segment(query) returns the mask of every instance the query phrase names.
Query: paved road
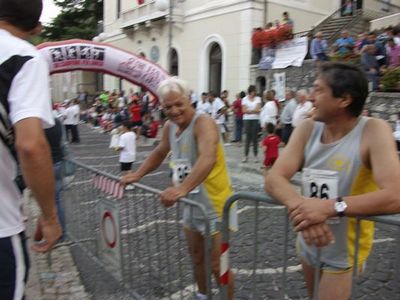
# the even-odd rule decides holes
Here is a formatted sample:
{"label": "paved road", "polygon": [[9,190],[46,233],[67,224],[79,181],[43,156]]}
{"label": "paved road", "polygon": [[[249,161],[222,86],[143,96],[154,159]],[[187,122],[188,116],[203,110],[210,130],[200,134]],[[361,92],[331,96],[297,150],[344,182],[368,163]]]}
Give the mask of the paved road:
{"label": "paved road", "polygon": [[[242,201],[238,204],[239,214],[239,232],[232,234],[231,245],[231,262],[236,275],[236,288],[235,299],[278,299],[281,288],[281,277],[282,257],[284,246],[284,228],[285,212],[281,207],[261,205],[256,211],[254,202]],[[389,226],[378,224],[375,236],[373,251],[364,275],[359,279],[354,299],[400,299],[398,285],[394,279],[397,232]],[[128,204],[126,211],[126,218],[138,210],[146,215],[153,210],[162,226],[145,231],[147,235],[156,236],[162,231],[163,238],[155,241],[148,241],[148,237],[133,228],[149,227],[147,220],[125,229],[127,237],[124,241],[130,246],[137,249],[137,253],[128,255],[133,263],[138,255],[146,262],[146,253],[159,264],[153,267],[161,272],[172,266],[164,265],[163,245],[150,249],[143,249],[146,242],[155,245],[174,241],[174,235],[181,235],[169,248],[170,253],[177,253],[185,249],[183,238],[175,220],[179,217],[179,212],[172,209],[167,217],[154,205],[146,209],[138,204]],[[82,144],[71,146],[76,159],[92,167],[119,176],[118,154],[108,148],[109,136],[96,131],[83,124],[80,128]],[[252,162],[245,164],[240,163],[243,148],[233,145],[225,148],[232,184],[235,191],[244,191],[263,192],[263,180],[260,165]],[[129,299],[118,284],[111,285],[112,280],[80,255],[74,255],[81,267],[82,279],[93,299]],[[140,286],[131,285],[131,290],[139,291],[148,299],[187,299],[183,290],[191,290],[192,279],[190,275],[177,276],[176,282],[158,278],[159,286],[153,282],[144,283]],[[306,293],[298,260],[295,254],[295,236],[289,229],[288,240],[288,275],[286,294],[287,299],[306,299]],[[159,189],[169,186],[169,168],[165,162],[160,168],[144,178],[141,183]],[[150,152],[153,146],[141,143],[138,148],[136,167]],[[180,270],[190,268],[187,258],[178,258],[179,267],[165,272],[169,274],[176,274]],[[138,195],[151,195],[137,190],[131,194],[132,200]],[[86,175],[80,178],[81,182],[87,181]],[[80,198],[85,197],[76,189]],[[93,202],[88,197],[87,203]],[[171,256],[173,263],[175,258]],[[254,232],[258,233],[256,238]]]}

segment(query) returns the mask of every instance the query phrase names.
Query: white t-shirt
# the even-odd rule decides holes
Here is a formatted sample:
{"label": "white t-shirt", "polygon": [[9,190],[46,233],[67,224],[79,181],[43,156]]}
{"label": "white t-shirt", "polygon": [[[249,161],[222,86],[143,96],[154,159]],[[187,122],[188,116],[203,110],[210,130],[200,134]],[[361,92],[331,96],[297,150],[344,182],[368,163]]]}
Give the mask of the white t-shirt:
{"label": "white t-shirt", "polygon": [[[27,61],[22,65],[19,71],[12,81],[9,87],[8,100],[10,108],[10,112],[9,117],[13,125],[23,119],[32,117],[42,119],[44,129],[54,125],[54,120],[52,114],[51,103],[49,89],[49,69],[47,63],[36,49],[32,45],[25,41],[13,36],[7,31],[0,29],[0,65],[6,64],[10,57],[14,56],[15,61],[23,60],[27,56]],[[23,200],[14,182],[17,172],[17,166],[7,147],[0,141],[0,238],[8,237],[19,233],[24,230],[24,224],[21,212],[21,207]],[[4,72],[4,69],[0,69],[0,72]]]}
{"label": "white t-shirt", "polygon": [[118,130],[119,129],[113,129],[111,132],[111,137],[110,141],[109,148],[115,148],[119,146],[119,140],[120,136]]}
{"label": "white t-shirt", "polygon": [[118,108],[123,108],[125,105],[125,98],[123,97],[119,97],[118,100]]}
{"label": "white t-shirt", "polygon": [[119,139],[119,147],[123,148],[120,153],[120,155],[119,162],[126,163],[134,162],[136,157],[136,135],[135,133],[130,131],[122,134]]}
{"label": "white t-shirt", "polygon": [[[248,110],[255,110],[257,106],[257,105],[261,105],[261,98],[257,96],[252,99],[254,100],[250,100],[247,96],[242,99],[242,107],[244,106]],[[259,117],[260,114],[259,113],[251,114],[244,113],[243,116],[243,120],[259,120],[260,116]]]}
{"label": "white t-shirt", "polygon": [[225,115],[223,114],[218,114],[218,110],[219,111],[226,106],[225,105],[223,101],[218,97],[215,97],[214,101],[211,103],[210,101],[211,110],[211,114],[212,118],[216,121],[217,124],[223,124],[225,121]]}
{"label": "white t-shirt", "polygon": [[268,101],[262,108],[261,112],[260,113],[260,123],[261,127],[265,127],[267,123],[271,123],[276,126],[277,120],[278,111],[276,103],[273,101]]}
{"label": "white t-shirt", "polygon": [[201,101],[200,101],[198,102],[197,103],[196,110],[198,113],[202,113],[211,114],[211,106],[210,102],[206,101],[205,102]]}
{"label": "white t-shirt", "polygon": [[305,118],[306,120],[307,115],[311,110],[313,106],[311,102],[310,101],[306,101],[305,103],[297,105],[295,110],[293,114],[292,122],[292,126],[295,127],[297,127]]}
{"label": "white t-shirt", "polygon": [[191,97],[191,102],[192,104],[198,102],[197,98],[198,100],[196,93],[194,92],[192,93],[191,94],[190,99]]}
{"label": "white t-shirt", "polygon": [[63,124],[66,125],[79,125],[80,111],[79,105],[71,105],[73,106],[69,106],[64,112],[64,119],[65,117]]}

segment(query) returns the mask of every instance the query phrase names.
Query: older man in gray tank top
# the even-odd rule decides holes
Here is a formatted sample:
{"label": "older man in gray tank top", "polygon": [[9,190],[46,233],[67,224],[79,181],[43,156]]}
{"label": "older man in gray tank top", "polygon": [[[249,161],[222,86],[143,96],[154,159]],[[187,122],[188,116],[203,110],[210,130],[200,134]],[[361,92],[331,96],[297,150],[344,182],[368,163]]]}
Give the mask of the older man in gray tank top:
{"label": "older man in gray tank top", "polygon": [[[164,126],[160,142],[147,158],[135,172],[126,175],[120,180],[125,184],[139,181],[144,176],[158,167],[171,151],[169,164],[171,169],[173,186],[169,187],[160,193],[160,199],[162,204],[168,207],[174,205],[181,197],[186,197],[205,207],[212,237],[211,261],[211,270],[217,280],[219,276],[219,263],[221,244],[221,236],[218,225],[221,221],[222,211],[225,202],[232,193],[230,182],[225,161],[223,148],[216,122],[206,114],[197,114],[191,104],[189,97],[189,90],[186,83],[178,78],[172,77],[161,82],[157,92],[166,115],[169,119]],[[198,287],[198,292],[195,297],[196,300],[208,300],[206,295],[207,290],[205,278],[205,223],[204,218],[199,209],[184,205],[182,219],[189,252],[192,257],[195,277]],[[233,274],[229,271],[229,299],[233,299]]]}
{"label": "older man in gray tank top", "polygon": [[[361,235],[358,265],[353,266],[355,253],[354,245],[355,227],[354,217],[358,216],[388,214],[400,212],[400,166],[390,126],[383,120],[360,116],[368,93],[368,83],[364,74],[356,66],[339,63],[327,63],[320,66],[319,75],[315,81],[313,95],[315,108],[313,119],[306,119],[295,129],[287,146],[265,179],[266,191],[288,208],[289,216],[298,235],[297,248],[303,267],[309,298],[313,299],[313,291],[318,290],[318,299],[342,300],[351,298],[352,270],[356,266],[360,271],[371,250],[374,229],[372,222],[362,221],[360,231]],[[295,190],[289,181],[294,174],[302,168],[302,196]],[[313,273],[317,270],[321,275],[319,286],[314,289]]]}

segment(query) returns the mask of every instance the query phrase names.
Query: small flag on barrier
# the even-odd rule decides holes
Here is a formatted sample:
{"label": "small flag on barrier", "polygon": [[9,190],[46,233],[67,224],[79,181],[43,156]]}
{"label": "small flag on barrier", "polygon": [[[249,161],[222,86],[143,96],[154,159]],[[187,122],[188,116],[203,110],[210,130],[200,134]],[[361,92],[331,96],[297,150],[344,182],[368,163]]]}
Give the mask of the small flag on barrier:
{"label": "small flag on barrier", "polygon": [[104,176],[100,176],[100,180],[99,187],[100,190],[103,190],[104,180]]}
{"label": "small flag on barrier", "polygon": [[112,179],[110,186],[110,188],[108,192],[110,195],[113,195],[114,193],[115,186],[117,182],[113,180]]}
{"label": "small flag on barrier", "polygon": [[108,193],[109,189],[110,181],[107,177],[106,180],[105,191],[103,192]]}
{"label": "small flag on barrier", "polygon": [[102,182],[101,191],[104,192],[106,191],[107,182],[107,178],[103,176],[102,178]]}
{"label": "small flag on barrier", "polygon": [[111,184],[112,180],[108,178],[107,181],[106,189],[106,193],[108,193],[109,195],[111,188]]}
{"label": "small flag on barrier", "polygon": [[119,191],[120,183],[116,182],[115,187],[114,185],[113,195],[114,197],[118,197]]}
{"label": "small flag on barrier", "polygon": [[119,183],[118,195],[117,193],[117,198],[120,199],[123,197],[124,191],[124,186],[120,184]]}
{"label": "small flag on barrier", "polygon": [[95,186],[98,190],[100,187],[100,178],[101,180],[100,175],[96,175],[96,181]]}

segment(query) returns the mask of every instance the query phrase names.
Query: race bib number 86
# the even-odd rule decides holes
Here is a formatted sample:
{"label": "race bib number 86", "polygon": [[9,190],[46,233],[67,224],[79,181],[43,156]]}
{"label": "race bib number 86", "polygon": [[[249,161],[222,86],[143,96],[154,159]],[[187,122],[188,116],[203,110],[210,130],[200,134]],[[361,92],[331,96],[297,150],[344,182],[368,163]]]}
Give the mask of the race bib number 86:
{"label": "race bib number 86", "polygon": [[[309,198],[332,199],[336,199],[338,196],[338,171],[321,170],[304,168],[302,176],[302,184],[303,196]],[[327,224],[340,224],[340,218],[334,217],[327,220]]]}
{"label": "race bib number 86", "polygon": [[305,168],[303,171],[302,180],[302,184],[303,196],[311,198],[330,199],[336,199],[338,196],[338,172],[334,171],[323,170],[309,169]]}

